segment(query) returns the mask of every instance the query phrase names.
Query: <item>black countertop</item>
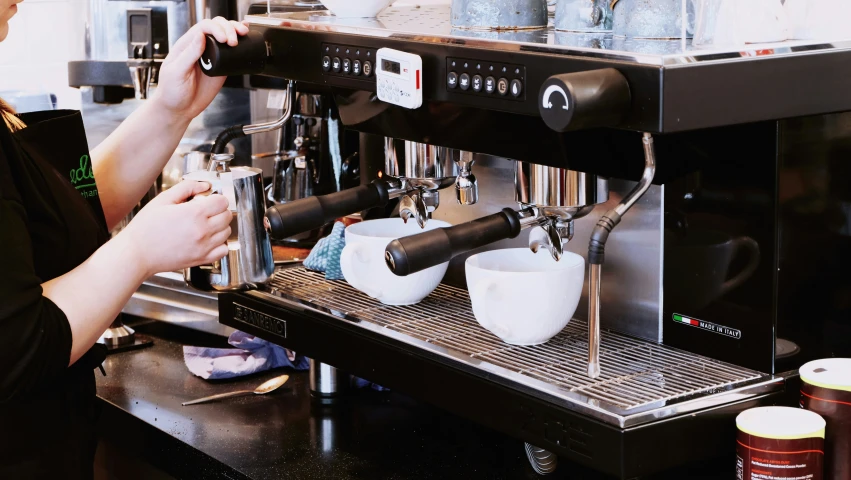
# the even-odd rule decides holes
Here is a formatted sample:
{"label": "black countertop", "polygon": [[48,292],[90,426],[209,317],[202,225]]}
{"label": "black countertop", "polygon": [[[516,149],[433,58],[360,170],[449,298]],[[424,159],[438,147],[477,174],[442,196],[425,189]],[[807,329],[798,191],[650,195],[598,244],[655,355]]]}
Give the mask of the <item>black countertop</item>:
{"label": "black countertop", "polygon": [[[104,440],[120,444],[128,451],[177,478],[270,479],[416,479],[447,478],[483,479],[600,478],[576,466],[562,462],[555,474],[539,478],[529,465],[521,442],[396,393],[363,389],[332,406],[323,406],[311,400],[307,373],[279,370],[226,381],[206,381],[192,375],[183,364],[182,344],[225,346],[220,338],[206,337],[157,322],[136,327],[156,340],[153,347],[110,355],[105,362],[106,378],[97,373],[98,393],[104,406],[99,429]],[[249,396],[185,407],[180,402],[233,390],[251,390],[265,380],[289,372],[291,380],[279,390],[266,396]],[[727,468],[702,467],[686,472],[672,472],[660,478],[681,478],[710,479],[731,478],[733,463]]]}

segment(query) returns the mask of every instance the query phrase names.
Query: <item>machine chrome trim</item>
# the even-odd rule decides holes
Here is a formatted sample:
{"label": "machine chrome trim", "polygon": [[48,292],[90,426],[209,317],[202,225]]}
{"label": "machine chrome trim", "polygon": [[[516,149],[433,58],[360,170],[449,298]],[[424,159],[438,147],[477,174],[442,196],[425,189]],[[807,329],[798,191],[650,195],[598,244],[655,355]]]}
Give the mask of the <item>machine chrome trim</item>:
{"label": "machine chrome trim", "polygon": [[426,43],[446,43],[495,50],[515,52],[519,51],[556,55],[587,57],[646,65],[670,67],[712,63],[743,61],[784,56],[816,54],[831,51],[851,49],[851,39],[840,39],[830,42],[822,40],[792,41],[763,44],[750,44],[737,48],[706,49],[693,47],[690,42],[626,39],[604,34],[580,34],[554,31],[551,24],[547,29],[507,31],[490,31],[453,29],[450,24],[450,5],[428,5],[417,7],[391,7],[372,19],[339,19],[327,12],[308,12],[274,13],[270,15],[249,15],[245,17],[249,24],[385,38]]}
{"label": "machine chrome trim", "polygon": [[173,324],[199,331],[227,337],[235,330],[219,323],[218,298],[217,294],[198,291],[186,286],[182,273],[172,272],[164,272],[155,275],[146,280],[134,294],[122,310],[123,313]]}

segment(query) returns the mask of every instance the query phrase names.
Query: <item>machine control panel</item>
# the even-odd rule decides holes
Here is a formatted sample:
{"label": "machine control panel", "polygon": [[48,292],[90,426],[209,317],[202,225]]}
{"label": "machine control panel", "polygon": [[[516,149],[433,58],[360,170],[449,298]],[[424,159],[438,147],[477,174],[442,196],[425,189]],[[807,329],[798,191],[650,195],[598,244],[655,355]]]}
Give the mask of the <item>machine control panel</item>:
{"label": "machine control panel", "polygon": [[382,48],[377,51],[376,59],[377,97],[382,101],[410,109],[420,108],[423,102],[422,76],[423,72],[421,56],[397,50],[386,48]]}
{"label": "machine control panel", "polygon": [[367,81],[375,81],[375,70],[377,53],[377,49],[348,45],[327,44],[323,43],[322,50],[321,67],[324,73],[331,75],[346,77],[350,77]]}
{"label": "machine control panel", "polygon": [[445,83],[447,91],[455,93],[461,93],[521,101],[525,100],[526,72],[525,66],[521,65],[490,62],[470,59],[454,58],[447,58]]}

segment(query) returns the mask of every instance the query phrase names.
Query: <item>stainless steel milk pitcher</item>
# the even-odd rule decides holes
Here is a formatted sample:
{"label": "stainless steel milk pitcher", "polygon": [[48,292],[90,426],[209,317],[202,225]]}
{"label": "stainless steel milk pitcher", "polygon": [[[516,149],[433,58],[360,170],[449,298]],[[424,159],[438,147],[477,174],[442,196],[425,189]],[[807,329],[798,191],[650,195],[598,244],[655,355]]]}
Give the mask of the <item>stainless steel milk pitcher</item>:
{"label": "stainless steel milk pitcher", "polygon": [[231,291],[255,288],[269,280],[274,272],[274,262],[269,235],[264,225],[264,215],[266,207],[261,169],[246,167],[235,167],[222,172],[196,172],[183,177],[186,179],[212,182],[214,193],[221,193],[229,196],[226,192],[228,177],[232,177],[233,197],[230,207],[233,215],[231,235],[227,242],[228,252],[224,258],[211,264],[188,268],[184,272],[185,281],[192,287],[204,291]]}

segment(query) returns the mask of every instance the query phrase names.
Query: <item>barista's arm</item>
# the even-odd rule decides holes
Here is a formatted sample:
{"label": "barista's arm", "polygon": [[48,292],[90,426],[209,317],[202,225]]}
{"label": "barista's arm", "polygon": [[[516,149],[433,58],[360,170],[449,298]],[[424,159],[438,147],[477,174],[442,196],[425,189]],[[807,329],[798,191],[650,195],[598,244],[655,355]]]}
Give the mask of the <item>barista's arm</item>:
{"label": "barista's arm", "polygon": [[208,106],[224,84],[225,77],[213,78],[205,76],[197,65],[204,48],[206,34],[211,34],[220,42],[236,45],[238,36],[248,33],[248,26],[220,18],[205,20],[191,28],[174,46],[161,67],[158,86],[152,98],[129,117],[103,142],[91,152],[94,173],[107,223],[110,229],[129,213],[153,184],[176,149],[190,122]]}

